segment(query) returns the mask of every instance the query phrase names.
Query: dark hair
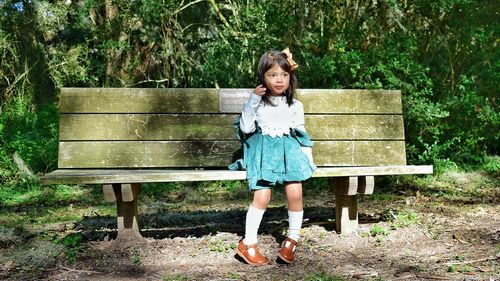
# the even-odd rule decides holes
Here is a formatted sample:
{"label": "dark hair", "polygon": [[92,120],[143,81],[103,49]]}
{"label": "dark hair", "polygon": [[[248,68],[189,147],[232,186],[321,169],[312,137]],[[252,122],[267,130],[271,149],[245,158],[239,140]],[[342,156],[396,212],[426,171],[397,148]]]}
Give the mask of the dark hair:
{"label": "dark hair", "polygon": [[[293,70],[287,60],[287,55],[280,51],[268,51],[261,56],[260,61],[258,67],[258,74],[260,82],[264,85],[264,74],[271,68],[277,66],[281,67],[284,70],[290,75],[290,80],[288,89],[284,92],[289,106],[293,105],[293,100],[295,96],[295,92],[298,82]],[[270,102],[268,91],[262,98],[264,103],[272,105],[271,100]]]}

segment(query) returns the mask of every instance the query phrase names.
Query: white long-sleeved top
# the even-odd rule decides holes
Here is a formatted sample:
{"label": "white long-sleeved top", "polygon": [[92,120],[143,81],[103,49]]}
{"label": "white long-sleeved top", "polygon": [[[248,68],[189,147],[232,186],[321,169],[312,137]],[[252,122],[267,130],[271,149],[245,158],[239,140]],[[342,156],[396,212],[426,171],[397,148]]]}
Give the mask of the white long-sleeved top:
{"label": "white long-sleeved top", "polygon": [[[247,134],[256,131],[255,122],[256,120],[264,135],[268,135],[272,137],[280,137],[286,134],[290,134],[290,129],[298,129],[306,132],[305,128],[304,111],[303,104],[299,101],[294,99],[293,105],[289,106],[285,96],[270,96],[269,98],[273,105],[267,105],[262,102],[262,98],[254,93],[252,93],[247,101],[244,105],[240,122],[240,129]],[[313,163],[312,152],[311,147],[301,147],[303,151],[308,157],[311,163]]]}

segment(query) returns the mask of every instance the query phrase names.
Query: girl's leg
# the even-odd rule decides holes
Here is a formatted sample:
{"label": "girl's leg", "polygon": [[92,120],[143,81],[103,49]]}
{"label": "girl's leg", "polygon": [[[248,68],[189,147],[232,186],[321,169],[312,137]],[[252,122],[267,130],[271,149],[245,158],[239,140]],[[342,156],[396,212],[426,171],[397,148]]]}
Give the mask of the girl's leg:
{"label": "girl's leg", "polygon": [[302,190],[302,182],[290,182],[285,185],[286,194],[288,203],[289,229],[288,237],[296,241],[300,240],[300,233],[302,225],[303,215]]}
{"label": "girl's leg", "polygon": [[264,210],[266,209],[269,202],[270,202],[271,196],[271,188],[267,188],[265,189],[261,189],[254,191],[254,195],[252,203],[252,206]]}
{"label": "girl's leg", "polygon": [[257,235],[260,224],[264,213],[270,200],[271,196],[271,189],[262,189],[254,191],[253,201],[249,208],[246,216],[245,235],[243,242],[246,246],[247,245],[257,244]]}
{"label": "girl's leg", "polygon": [[281,249],[278,255],[281,259],[287,263],[291,263],[295,259],[295,254],[300,237],[300,233],[302,225],[303,214],[302,195],[302,182],[290,182],[285,184],[285,187],[288,204],[289,228],[289,232],[288,236],[282,243]]}

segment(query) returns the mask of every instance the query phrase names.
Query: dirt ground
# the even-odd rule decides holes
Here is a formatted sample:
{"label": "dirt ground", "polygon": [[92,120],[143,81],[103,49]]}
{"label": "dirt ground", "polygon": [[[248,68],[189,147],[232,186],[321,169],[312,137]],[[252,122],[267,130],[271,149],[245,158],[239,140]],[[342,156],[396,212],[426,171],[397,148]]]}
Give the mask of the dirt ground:
{"label": "dirt ground", "polygon": [[[92,216],[72,228],[85,234],[86,240],[80,248],[75,246],[74,257],[67,251],[32,271],[22,265],[26,258],[13,255],[11,251],[20,245],[11,245],[0,249],[0,279],[9,280],[324,280],[500,280],[500,221],[498,201],[438,199],[417,194],[399,197],[395,200],[374,200],[360,197],[359,233],[349,235],[335,233],[333,195],[325,193],[306,199],[303,234],[296,262],[288,266],[276,261],[279,245],[287,225],[285,206],[277,204],[269,208],[264,217],[259,236],[261,249],[272,261],[268,266],[252,267],[242,262],[235,254],[234,250],[242,234],[246,203],[231,204],[222,202],[203,205],[178,207],[171,211],[167,205],[162,207],[140,206],[142,234],[145,238],[135,243],[112,240],[113,232],[109,230],[113,224],[113,218]],[[42,245],[34,246],[32,251],[51,252]],[[32,264],[38,261],[33,257],[26,262]]]}

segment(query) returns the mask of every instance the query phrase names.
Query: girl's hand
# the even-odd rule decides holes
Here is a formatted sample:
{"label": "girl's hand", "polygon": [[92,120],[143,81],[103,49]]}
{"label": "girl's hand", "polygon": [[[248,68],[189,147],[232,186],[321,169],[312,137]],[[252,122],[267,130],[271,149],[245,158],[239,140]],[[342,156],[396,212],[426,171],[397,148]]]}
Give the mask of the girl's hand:
{"label": "girl's hand", "polygon": [[259,96],[263,96],[266,92],[267,89],[261,84],[262,85],[257,86],[254,90],[253,92],[257,95]]}

